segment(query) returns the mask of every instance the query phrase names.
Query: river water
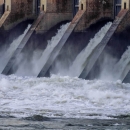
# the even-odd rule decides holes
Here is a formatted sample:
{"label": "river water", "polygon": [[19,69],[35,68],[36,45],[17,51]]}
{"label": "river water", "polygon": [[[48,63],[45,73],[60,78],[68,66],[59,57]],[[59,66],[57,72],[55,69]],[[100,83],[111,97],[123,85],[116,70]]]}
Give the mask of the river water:
{"label": "river water", "polygon": [[79,129],[85,129],[114,130],[112,129],[123,130],[130,129],[130,97],[129,93],[130,89],[130,84],[125,84],[118,81],[113,82],[109,81],[94,80],[88,81],[90,80],[85,80],[74,77],[63,76],[65,77],[53,75],[49,78],[20,77],[13,75],[9,76],[5,76],[1,75],[0,78],[0,130],[32,130],[37,129],[35,130],[46,129],[53,129],[57,130],[62,129],[72,130]]}
{"label": "river water", "polygon": [[86,119],[60,119],[51,118],[50,120],[34,121],[22,119],[8,118],[0,118],[0,130],[129,130],[130,128],[130,122],[127,118],[127,120],[121,119],[123,120],[108,120]]}
{"label": "river water", "polygon": [[[39,78],[32,77],[11,75],[9,76],[0,75],[0,130],[52,130],[114,130],[130,130],[130,95],[129,93],[130,89],[130,85],[128,82],[127,84],[123,83],[119,80],[112,81],[102,80],[86,80],[75,77],[67,76],[52,75],[48,78],[43,77]],[[23,66],[22,72],[26,71]],[[104,77],[108,77],[105,74]]]}

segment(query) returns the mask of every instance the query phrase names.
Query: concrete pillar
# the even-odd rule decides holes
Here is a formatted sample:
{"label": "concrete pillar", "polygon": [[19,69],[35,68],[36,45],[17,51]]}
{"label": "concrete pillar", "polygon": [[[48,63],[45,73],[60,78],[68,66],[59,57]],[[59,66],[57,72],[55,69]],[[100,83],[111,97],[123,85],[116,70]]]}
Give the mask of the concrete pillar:
{"label": "concrete pillar", "polygon": [[122,0],[121,8],[124,9],[130,9],[130,0]]}
{"label": "concrete pillar", "polygon": [[45,13],[45,14],[42,20],[38,26],[36,30],[37,33],[42,33],[46,32],[51,28],[58,24],[59,23],[63,21],[71,21],[73,17],[73,1],[71,0],[41,0],[41,11],[44,11]]}
{"label": "concrete pillar", "polygon": [[[5,11],[6,13],[4,13],[2,18],[0,22],[0,26],[1,24],[5,30],[8,30],[12,28],[21,22],[26,20],[29,19],[33,19],[35,17],[33,11],[33,0],[5,0]],[[7,13],[10,13],[10,14],[7,15]]]}
{"label": "concrete pillar", "polygon": [[86,10],[87,8],[86,4],[86,0],[80,0],[79,3],[79,10]]}
{"label": "concrete pillar", "polygon": [[81,20],[80,20],[78,25],[75,29],[75,33],[76,32],[84,31],[87,28],[92,24],[96,23],[99,20],[105,18],[103,19],[108,18],[113,18],[113,0],[80,0],[79,5],[79,10],[83,10],[82,9],[86,11],[84,15]]}
{"label": "concrete pillar", "polygon": [[5,0],[5,11],[11,11],[11,0]]}
{"label": "concrete pillar", "polygon": [[43,11],[45,11],[46,13],[47,9],[47,0],[41,0],[40,10]]}

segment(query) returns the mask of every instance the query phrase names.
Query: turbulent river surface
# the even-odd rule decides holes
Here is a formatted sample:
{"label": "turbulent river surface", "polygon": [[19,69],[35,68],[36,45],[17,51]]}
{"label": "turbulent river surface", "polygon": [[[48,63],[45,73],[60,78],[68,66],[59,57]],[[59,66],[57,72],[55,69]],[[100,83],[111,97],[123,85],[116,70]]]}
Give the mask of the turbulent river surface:
{"label": "turbulent river surface", "polygon": [[130,129],[130,97],[129,93],[130,89],[130,84],[125,84],[118,81],[113,82],[109,81],[94,80],[88,81],[90,80],[85,80],[74,77],[74,78],[66,76],[63,77],[59,76],[53,75],[49,78],[20,77],[13,75],[9,76],[5,76],[1,75],[0,78],[0,130],[34,130],[34,129],[38,130],[43,129],[53,129],[57,130],[62,129],[72,130],[79,129],[97,129],[101,130],[103,129],[107,130],[112,129],[117,129],[123,130]]}
{"label": "turbulent river surface", "polygon": [[[6,76],[0,74],[0,130],[53,130],[116,130],[130,130],[130,85],[128,82],[127,84],[123,83],[119,80],[111,81],[107,81],[108,79],[108,73],[105,73],[102,77],[107,80],[87,80],[78,78],[77,74],[76,75],[66,76],[52,75],[48,78],[43,77],[39,78],[23,76],[22,77],[14,75]],[[86,50],[83,50],[77,59],[74,63],[75,67],[74,71],[80,70],[81,72],[80,65],[81,65],[85,62],[83,58],[87,57],[91,54],[93,50],[100,42],[102,38],[109,28],[112,23],[107,23],[95,36],[90,42]],[[39,74],[39,67],[42,68],[43,61],[41,60],[49,57],[51,52],[56,45],[67,28],[69,24],[65,24],[67,25],[62,26],[56,35],[52,39],[48,41],[48,45],[43,54],[44,54],[39,61],[35,60],[35,62],[38,66],[31,68],[30,72],[37,70]],[[26,68],[27,64],[22,66],[16,74],[17,75],[19,71],[21,76],[24,73],[26,76],[28,72]],[[22,40],[21,37],[12,43],[8,52],[12,53],[13,46],[19,43]],[[125,57],[121,61],[120,66],[124,65],[124,60],[129,66],[129,58],[128,60],[129,53],[126,53]],[[3,62],[8,62],[10,55],[3,58]],[[78,63],[83,63],[79,64],[79,69],[77,66]],[[125,66],[123,66],[122,71],[124,70]],[[6,67],[2,64],[2,68]],[[112,71],[112,78],[113,73],[115,71]],[[70,77],[72,76],[77,76],[77,77]]]}

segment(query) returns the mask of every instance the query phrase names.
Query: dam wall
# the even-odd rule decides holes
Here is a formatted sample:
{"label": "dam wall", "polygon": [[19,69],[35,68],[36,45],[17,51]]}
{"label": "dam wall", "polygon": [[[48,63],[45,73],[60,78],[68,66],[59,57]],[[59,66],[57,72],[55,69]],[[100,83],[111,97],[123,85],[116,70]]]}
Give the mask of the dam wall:
{"label": "dam wall", "polygon": [[130,26],[130,11],[128,11],[126,15],[121,22],[118,27],[116,31],[115,32],[115,33],[119,33],[124,31],[126,28]]}
{"label": "dam wall", "polygon": [[122,4],[121,9],[127,9],[128,11],[124,18],[122,20],[117,29],[115,33],[119,33],[124,31],[126,28],[130,26],[130,0],[122,0],[121,4],[121,6]]}
{"label": "dam wall", "polygon": [[65,21],[71,21],[73,18],[73,1],[71,0],[72,1],[68,0],[45,0],[41,1],[41,10],[45,12],[44,18],[41,21],[38,26],[36,30],[37,33],[42,33],[46,32],[53,27],[59,23]]}
{"label": "dam wall", "polygon": [[[28,19],[34,19],[33,6],[33,1],[31,0],[23,0],[25,1],[21,0],[5,0],[5,11],[2,17],[6,18],[3,20],[4,19],[0,19],[0,23],[2,28],[3,26],[4,30],[8,30],[12,28],[18,24]],[[9,11],[8,16],[4,16],[7,15],[7,11],[8,13]]]}
{"label": "dam wall", "polygon": [[87,11],[84,14],[84,15],[81,19],[79,23],[75,29],[75,32],[78,32],[83,31],[91,25],[95,23],[99,20],[105,18],[113,19],[114,17],[114,9],[113,11],[114,5],[113,0],[105,0],[105,2],[96,0],[81,0],[79,4],[79,9],[81,10],[85,9]]}
{"label": "dam wall", "polygon": [[[3,19],[0,19],[0,25],[6,30],[8,30],[12,28],[21,22],[28,19],[36,19],[39,14],[42,10],[45,14],[43,18],[35,30],[36,30],[37,33],[42,33],[46,32],[53,27],[59,23],[65,21],[72,21],[74,16],[75,16],[74,11],[77,10],[86,10],[86,11],[83,16],[80,20],[74,31],[79,32],[83,31],[91,25],[102,19],[109,18],[107,19],[112,19],[114,20],[116,16],[115,14],[117,14],[120,12],[115,12],[117,5],[120,5],[121,9],[117,11],[119,11],[124,8],[129,9],[130,4],[130,0],[122,0],[120,4],[116,4],[114,0],[99,0],[101,1],[95,0],[80,0],[78,4],[79,5],[75,5],[75,0],[23,0],[17,0],[19,1],[13,0],[0,0],[0,17]],[[128,26],[129,26],[130,13],[128,12],[124,19],[119,26],[116,32],[120,32]]]}
{"label": "dam wall", "polygon": [[83,31],[87,28],[92,24],[96,23],[99,20],[105,18],[114,19],[114,4],[113,0],[105,0],[105,3],[104,1],[90,0],[80,0],[78,4],[79,5],[74,5],[76,4],[72,1],[68,0],[42,0],[41,3],[41,10],[46,12],[44,17],[40,23],[36,30],[37,33],[42,33],[46,32],[51,28],[55,26],[57,24],[63,21],[72,21],[74,16],[77,14],[74,14],[74,13],[76,9],[78,13],[78,10],[86,10],[83,17],[81,18],[79,23],[78,24],[75,29],[75,32],[79,32]]}

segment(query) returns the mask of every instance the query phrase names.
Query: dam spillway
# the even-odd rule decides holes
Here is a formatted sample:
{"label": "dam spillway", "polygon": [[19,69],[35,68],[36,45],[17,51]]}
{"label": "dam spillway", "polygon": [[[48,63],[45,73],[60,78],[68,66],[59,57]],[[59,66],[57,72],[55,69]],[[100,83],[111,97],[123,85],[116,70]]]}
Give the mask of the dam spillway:
{"label": "dam spillway", "polygon": [[82,51],[80,53],[76,58],[71,67],[70,68],[68,73],[70,73],[69,75],[73,77],[79,77],[83,70],[86,65],[87,61],[89,58],[89,57],[93,51],[101,41],[102,39],[105,35],[109,29],[112,24],[113,23],[109,23],[107,24],[103,27],[101,29],[96,35],[95,33],[95,37],[93,39],[92,38],[88,44],[88,46]]}
{"label": "dam spillway", "polygon": [[2,72],[4,74],[8,74],[9,70],[10,70],[14,63],[13,59],[14,59],[20,54],[22,50],[25,46],[31,36],[39,23],[44,15],[44,12],[41,12],[41,14],[39,16],[29,29],[26,35],[25,34],[25,38],[24,36],[21,42],[17,47],[14,52],[12,56],[6,65]]}
{"label": "dam spillway", "polygon": [[83,71],[79,77],[83,78],[87,78],[85,77],[87,76],[89,72],[92,68],[98,58],[109,41],[116,30],[118,26],[122,20],[125,16],[127,12],[127,10],[121,10],[116,18],[109,29],[106,34],[103,38],[99,45],[95,48],[94,54],[91,55],[91,58],[88,59],[91,61],[87,62],[87,64]]}
{"label": "dam spillway", "polygon": [[54,49],[51,54],[46,63],[43,67],[39,74],[38,73],[38,78],[40,76],[44,76],[45,75],[47,71],[50,67],[58,55],[60,51],[66,42],[73,31],[80,20],[85,12],[84,10],[81,10],[77,12],[77,13],[68,27],[61,39],[58,44]]}
{"label": "dam spillway", "polygon": [[31,26],[32,25],[28,25],[27,30],[26,28],[25,32],[12,42],[7,50],[3,55],[2,57],[1,55],[0,64],[0,73],[2,73],[4,69],[4,68],[8,63],[10,59],[12,56],[13,54],[14,56],[14,53],[17,48],[24,37]]}
{"label": "dam spillway", "polygon": [[[69,40],[69,39],[74,31],[75,32],[81,31],[90,26],[99,20],[103,18],[102,14],[103,13],[99,11],[99,13],[101,13],[100,17],[95,17],[94,14],[88,13],[87,14],[88,10],[85,5],[85,0],[79,1],[79,7],[76,12],[76,9],[74,15],[75,15],[71,21],[69,26],[66,29],[64,28],[61,34],[62,34],[61,39],[60,37],[58,43],[53,43],[52,41],[53,47],[49,48],[49,44],[48,45],[44,45],[44,50],[41,50],[41,52],[36,51],[36,53],[40,53],[37,56],[39,55],[38,59],[34,58],[36,59],[33,61],[34,66],[29,64],[28,69],[30,65],[30,70],[31,70],[32,68],[35,73],[35,74],[31,73],[31,71],[29,73],[29,71],[25,72],[25,76],[33,76],[37,77],[46,76],[49,71],[50,74],[50,70],[56,62],[60,53],[62,49]],[[3,65],[5,66],[1,73],[3,74],[18,73],[20,74],[20,71],[22,71],[22,66],[24,72],[24,63],[20,62],[18,64],[16,63],[18,58],[19,57],[26,51],[24,50],[28,51],[27,48],[28,45],[33,36],[38,32],[42,32],[46,31],[51,28],[53,24],[57,24],[53,21],[55,23],[50,23],[50,22],[55,16],[57,23],[60,22],[61,15],[61,10],[57,10],[53,12],[53,16],[51,11],[47,8],[46,12],[43,7],[42,9],[44,10],[40,10],[35,21],[32,25],[28,32],[22,40],[20,44],[15,50],[15,51],[12,56],[13,57],[7,56],[9,60],[7,64],[8,65]],[[75,62],[76,61],[71,61],[71,65],[68,66],[68,70],[69,72],[66,71],[66,75],[70,75],[75,76],[82,78],[86,78],[100,56],[103,51],[107,45],[108,42],[111,41],[113,34],[122,29],[121,26],[123,22],[127,17],[129,15],[129,11],[126,7],[126,6],[121,5],[121,8],[119,12],[119,14],[117,10],[116,14],[117,14],[113,23],[108,31],[104,33],[104,37],[101,38],[103,39],[97,43],[99,44],[93,47],[95,48],[91,50],[90,48],[87,50],[85,55],[80,57],[79,59],[86,59],[87,53],[89,53],[87,60],[82,63],[81,63],[83,67],[80,73],[78,70],[81,67],[74,67],[74,65],[80,64],[79,61]],[[4,21],[2,26],[4,26],[7,21],[6,21],[12,14],[11,10],[10,13]],[[109,8],[109,15],[108,15],[104,13],[104,18],[110,15],[111,14],[111,10]],[[64,20],[71,18],[69,17],[72,12],[68,8],[67,12],[68,10],[71,12]],[[30,54],[31,57],[27,56],[29,59],[29,63],[32,57],[34,56],[31,56],[33,53],[32,51],[31,54]],[[74,72],[79,74],[72,74],[71,70],[77,70]],[[95,12],[96,11],[91,8],[90,10]],[[3,19],[4,15],[4,13],[2,18],[1,16],[1,20]],[[98,6],[101,6],[100,5],[97,1]],[[93,15],[92,19],[89,17]],[[15,69],[15,63],[17,67]],[[70,66],[72,66],[70,70],[69,71]],[[86,43],[89,46],[88,42]],[[26,55],[25,54],[25,58],[26,60]],[[36,72],[35,71],[36,69],[38,71]],[[50,18],[50,19],[46,19],[46,18]],[[48,43],[50,43],[49,39]],[[37,50],[36,48],[33,50]],[[77,53],[74,57],[77,55],[78,57]],[[60,14],[58,15],[59,12]],[[53,42],[53,37],[52,40]],[[38,67],[33,67],[36,66]],[[47,39],[46,42],[47,43]]]}
{"label": "dam spillway", "polygon": [[[3,69],[10,58],[12,62],[8,62],[9,68],[7,71],[6,75],[0,74],[0,129],[22,130],[59,129],[74,129],[107,129],[111,130],[116,129],[121,130],[130,128],[130,122],[129,118],[130,110],[130,98],[129,94],[130,86],[129,65],[130,27],[129,29],[130,21],[130,0],[45,0],[0,0],[0,53],[0,63]],[[20,41],[20,48],[11,46],[17,44],[17,41]],[[27,20],[38,21],[35,23],[28,23]],[[126,77],[128,80],[127,85],[123,79]],[[9,11],[8,15],[4,17],[5,11]],[[27,26],[20,26],[24,21]],[[15,49],[14,57],[11,56]],[[30,24],[37,26],[32,26],[29,30]],[[5,5],[5,10],[1,11]],[[40,15],[42,11],[44,15]],[[100,33],[101,28],[105,28],[101,31]],[[109,22],[112,22],[112,26]]]}
{"label": "dam spillway", "polygon": [[[44,49],[38,60],[36,59],[38,61],[34,61],[35,63],[34,62],[32,69],[33,67],[33,73],[29,72],[31,73],[28,72],[27,74],[25,71],[24,75],[29,76],[29,75],[35,77],[37,77],[40,72],[47,61],[48,57],[49,57],[53,50],[57,45],[58,43],[61,39],[61,38],[68,27],[70,23],[68,23],[66,24],[61,26],[59,30],[58,28],[58,30],[55,36],[54,36],[49,40],[47,41],[48,43],[45,49],[45,51]],[[16,73],[16,74],[20,74],[19,70],[20,72],[19,68]],[[24,67],[23,70],[20,71],[24,71]]]}
{"label": "dam spillway", "polygon": [[[37,59],[35,59],[35,62],[38,68],[40,64],[39,64],[43,60],[44,63],[44,58],[39,58],[39,60],[40,62],[38,62],[38,60]],[[29,73],[28,74],[26,73],[24,74],[24,76],[34,76],[34,75],[32,75],[32,72],[31,75]],[[47,47],[50,46],[50,43],[52,43],[48,40],[48,46]],[[63,33],[65,32],[65,28],[62,29]],[[46,54],[43,50],[43,53],[44,54],[43,57],[46,56],[45,54]],[[69,71],[65,74],[70,75],[70,73],[69,73],[70,71]],[[69,26],[69,24],[65,26],[68,27]],[[108,27],[112,25],[110,23]],[[29,29],[30,26],[29,25],[27,29]],[[52,42],[54,40],[54,38],[52,38]],[[32,69],[35,71],[35,69],[34,69],[35,67],[33,68]],[[77,68],[73,70],[76,70]],[[19,70],[16,72],[17,73]],[[106,34],[104,33],[104,35]],[[59,37],[58,35],[57,37]],[[97,39],[95,41],[97,41]],[[80,59],[82,59],[82,57]],[[22,71],[24,71],[24,69]],[[75,71],[78,72],[78,71]],[[49,50],[47,49],[47,50]],[[37,63],[39,63],[37,64]],[[19,74],[20,75],[20,73]],[[109,29],[109,28],[108,28]],[[26,30],[27,31],[27,30]],[[106,30],[107,31],[107,30]],[[58,34],[59,35],[59,34]],[[62,34],[63,35],[63,34]],[[46,49],[45,49],[46,50]],[[90,49],[89,49],[90,50]],[[87,52],[86,52],[87,53]],[[76,65],[76,64],[75,64]],[[72,67],[73,68],[73,67]]]}

